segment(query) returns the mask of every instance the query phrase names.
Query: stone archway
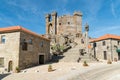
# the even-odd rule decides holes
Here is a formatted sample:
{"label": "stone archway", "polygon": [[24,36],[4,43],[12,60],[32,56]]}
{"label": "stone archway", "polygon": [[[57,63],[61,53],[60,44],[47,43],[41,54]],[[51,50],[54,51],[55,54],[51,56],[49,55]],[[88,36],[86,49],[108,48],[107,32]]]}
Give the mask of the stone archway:
{"label": "stone archway", "polygon": [[9,61],[8,66],[8,72],[9,72],[13,70],[13,62],[11,61]]}
{"label": "stone archway", "polygon": [[49,34],[53,34],[53,31],[52,24],[49,24],[48,28],[48,32]]}

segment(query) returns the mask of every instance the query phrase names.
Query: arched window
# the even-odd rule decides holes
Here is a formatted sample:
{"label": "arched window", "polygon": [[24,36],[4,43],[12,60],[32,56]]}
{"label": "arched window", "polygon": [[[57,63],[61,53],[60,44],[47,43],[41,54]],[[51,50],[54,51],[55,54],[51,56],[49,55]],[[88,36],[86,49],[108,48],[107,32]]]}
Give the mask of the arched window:
{"label": "arched window", "polygon": [[48,27],[48,33],[51,34],[53,33],[52,24],[50,23]]}
{"label": "arched window", "polygon": [[8,72],[9,72],[13,70],[13,62],[11,61],[9,61],[8,66]]}

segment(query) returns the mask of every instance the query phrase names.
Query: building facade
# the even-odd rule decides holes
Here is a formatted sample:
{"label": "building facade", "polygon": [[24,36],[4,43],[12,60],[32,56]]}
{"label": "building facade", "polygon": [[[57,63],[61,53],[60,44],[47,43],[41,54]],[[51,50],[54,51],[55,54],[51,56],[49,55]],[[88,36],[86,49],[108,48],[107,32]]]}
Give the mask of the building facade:
{"label": "building facade", "polygon": [[120,36],[110,34],[106,34],[106,35],[100,37],[92,40],[91,41],[90,43],[92,47],[91,52],[93,56],[99,60],[109,60],[113,61],[116,60],[120,60],[120,50],[119,52],[120,46]]}
{"label": "building facade", "polygon": [[5,70],[8,71],[13,71],[17,68],[15,67],[19,67],[20,69],[24,69],[30,67],[41,64],[43,64],[49,61],[50,57],[50,41],[47,39],[41,36],[26,29],[22,27],[18,26],[13,26],[15,27],[1,28],[0,29],[0,39],[1,37],[0,42],[0,68]]}

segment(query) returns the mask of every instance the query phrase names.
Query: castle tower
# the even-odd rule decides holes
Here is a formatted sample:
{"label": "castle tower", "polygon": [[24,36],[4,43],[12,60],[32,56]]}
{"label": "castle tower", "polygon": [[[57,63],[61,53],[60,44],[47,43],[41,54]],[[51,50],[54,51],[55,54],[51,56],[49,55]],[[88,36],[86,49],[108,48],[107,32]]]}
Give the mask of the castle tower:
{"label": "castle tower", "polygon": [[51,21],[53,28],[53,34],[57,34],[57,12],[53,12],[51,15],[52,17],[52,21]]}
{"label": "castle tower", "polygon": [[46,34],[49,34],[49,26],[48,28],[50,21],[50,14],[48,14],[45,16],[46,20]]}
{"label": "castle tower", "polygon": [[74,12],[74,16],[75,24],[77,29],[77,33],[83,34],[82,33],[82,13],[80,12]]}
{"label": "castle tower", "polygon": [[80,12],[74,12],[74,14],[72,16],[70,15],[57,16],[57,12],[52,12],[54,13],[48,14],[46,16],[46,34],[53,35],[51,36],[58,35],[62,35],[60,34],[67,35],[72,34],[73,35],[77,35],[81,36],[82,34],[82,13]]}
{"label": "castle tower", "polygon": [[47,14],[46,17],[46,34],[53,35],[55,35],[57,32],[56,28],[57,30],[56,24],[57,26],[57,14],[58,13],[54,12],[51,14]]}

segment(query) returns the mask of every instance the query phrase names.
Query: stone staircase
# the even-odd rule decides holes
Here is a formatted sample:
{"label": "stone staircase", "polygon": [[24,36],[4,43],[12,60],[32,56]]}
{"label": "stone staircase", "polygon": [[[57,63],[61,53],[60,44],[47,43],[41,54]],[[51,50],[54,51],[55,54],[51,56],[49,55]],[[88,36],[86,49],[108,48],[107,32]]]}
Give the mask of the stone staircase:
{"label": "stone staircase", "polygon": [[79,53],[80,45],[78,45],[74,46],[74,47],[70,49],[62,55],[65,56],[63,58],[58,61],[61,62],[77,62],[78,58],[79,60],[80,54]]}
{"label": "stone staircase", "polygon": [[85,62],[83,61],[90,62],[96,62],[97,60],[93,57],[88,54],[84,54],[83,56],[80,56],[80,62]]}
{"label": "stone staircase", "polygon": [[57,63],[58,61],[61,62],[85,62],[83,61],[90,62],[98,61],[95,59],[91,56],[89,56],[89,54],[80,55],[80,54],[79,50],[85,48],[85,45],[83,44],[81,44],[80,39],[75,39],[75,41],[76,45],[72,46],[71,44],[72,48],[63,53],[63,55],[55,56],[53,58],[54,62],[56,60]]}

